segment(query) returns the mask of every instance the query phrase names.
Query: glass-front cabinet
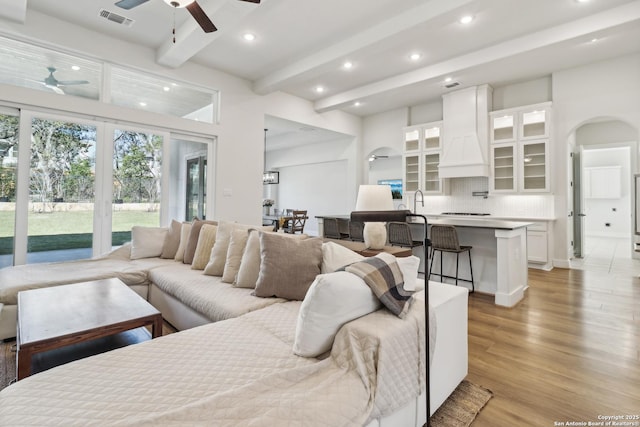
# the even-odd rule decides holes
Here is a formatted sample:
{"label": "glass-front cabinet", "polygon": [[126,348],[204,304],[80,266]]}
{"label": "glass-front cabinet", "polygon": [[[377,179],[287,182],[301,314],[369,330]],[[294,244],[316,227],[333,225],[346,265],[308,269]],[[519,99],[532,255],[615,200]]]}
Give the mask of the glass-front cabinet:
{"label": "glass-front cabinet", "polygon": [[491,152],[492,172],[490,179],[491,192],[537,192],[541,193],[550,192],[549,157],[551,102],[491,112],[490,117]]}
{"label": "glass-front cabinet", "polygon": [[410,193],[420,190],[424,193],[441,194],[445,187],[439,173],[439,166],[441,154],[441,137],[442,121],[435,122],[407,127],[403,129],[404,140],[403,167],[404,193]]}
{"label": "glass-front cabinet", "polygon": [[520,140],[539,139],[548,137],[548,108],[540,106],[538,107],[534,107],[520,112]]}
{"label": "glass-front cabinet", "polygon": [[511,142],[516,140],[517,129],[515,123],[516,117],[516,113],[507,113],[491,117],[491,124],[492,128],[491,137],[493,143]]}
{"label": "glass-front cabinet", "polygon": [[405,192],[413,192],[419,189],[420,179],[420,162],[421,156],[420,154],[410,155],[405,154],[403,157],[404,183],[404,188]]}
{"label": "glass-front cabinet", "polygon": [[546,140],[539,140],[530,142],[522,143],[521,156],[521,169],[522,173],[521,186],[521,191],[549,191],[548,180],[548,162],[547,147],[548,145]]}
{"label": "glass-front cabinet", "polygon": [[416,126],[405,128],[404,133],[404,141],[403,150],[405,153],[410,152],[418,152],[422,150],[420,142],[423,133],[421,128]]}
{"label": "glass-front cabinet", "polygon": [[513,142],[509,144],[493,145],[492,148],[492,167],[493,179],[491,180],[493,192],[512,192],[516,191],[516,146]]}
{"label": "glass-front cabinet", "polygon": [[427,192],[441,192],[441,180],[438,168],[440,160],[440,152],[435,152],[433,153],[423,153],[424,167],[424,174],[423,172],[424,179],[423,184],[422,191]]}

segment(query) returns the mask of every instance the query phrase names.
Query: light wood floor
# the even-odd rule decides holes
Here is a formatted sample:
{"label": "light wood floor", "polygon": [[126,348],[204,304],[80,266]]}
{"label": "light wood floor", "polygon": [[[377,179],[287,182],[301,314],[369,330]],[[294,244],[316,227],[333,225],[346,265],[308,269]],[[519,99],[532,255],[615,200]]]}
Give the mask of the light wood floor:
{"label": "light wood floor", "polygon": [[556,268],[550,272],[529,269],[529,288],[524,300],[513,308],[503,308],[493,305],[493,298],[477,294],[470,295],[469,310],[469,380],[493,390],[494,396],[480,414],[472,426],[555,426],[554,422],[581,421],[598,421],[598,415],[640,415],[640,278],[631,276],[623,277],[595,271],[572,270]]}

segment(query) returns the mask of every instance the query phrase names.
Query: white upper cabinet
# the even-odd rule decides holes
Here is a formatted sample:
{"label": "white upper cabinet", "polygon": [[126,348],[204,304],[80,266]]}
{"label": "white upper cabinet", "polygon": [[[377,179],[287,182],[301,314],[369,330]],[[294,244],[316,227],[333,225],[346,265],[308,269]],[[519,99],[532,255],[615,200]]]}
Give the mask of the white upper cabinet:
{"label": "white upper cabinet", "polygon": [[551,103],[544,103],[506,110],[490,112],[491,157],[492,167],[490,180],[491,192],[499,192],[543,193],[550,192],[549,144],[551,109]]}
{"label": "white upper cabinet", "polygon": [[519,140],[525,140],[547,138],[549,135],[549,105],[545,103],[524,109],[519,112]]}
{"label": "white upper cabinet", "polygon": [[403,150],[405,153],[416,152],[420,152],[422,149],[421,141],[423,133],[421,128],[418,126],[413,126],[404,129],[404,141]]}
{"label": "white upper cabinet", "polygon": [[512,142],[516,140],[517,134],[516,119],[517,117],[515,113],[506,113],[504,114],[491,116],[491,140],[493,143]]}
{"label": "white upper cabinet", "polygon": [[441,141],[442,133],[442,121],[407,127],[403,129],[404,141],[403,164],[403,185],[405,193],[411,193],[420,190],[424,193],[441,194],[445,186],[439,172],[442,146]]}

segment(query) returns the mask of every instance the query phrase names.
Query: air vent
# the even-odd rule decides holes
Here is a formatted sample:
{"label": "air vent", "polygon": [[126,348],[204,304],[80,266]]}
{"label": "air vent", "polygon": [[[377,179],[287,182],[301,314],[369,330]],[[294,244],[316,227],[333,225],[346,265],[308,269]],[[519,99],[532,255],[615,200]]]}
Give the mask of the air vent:
{"label": "air vent", "polygon": [[100,9],[99,16],[115,23],[127,26],[127,27],[131,27],[135,21],[131,19],[121,15],[109,11],[104,9]]}
{"label": "air vent", "polygon": [[450,82],[446,84],[443,86],[446,88],[453,88],[460,85],[460,83],[458,82]]}

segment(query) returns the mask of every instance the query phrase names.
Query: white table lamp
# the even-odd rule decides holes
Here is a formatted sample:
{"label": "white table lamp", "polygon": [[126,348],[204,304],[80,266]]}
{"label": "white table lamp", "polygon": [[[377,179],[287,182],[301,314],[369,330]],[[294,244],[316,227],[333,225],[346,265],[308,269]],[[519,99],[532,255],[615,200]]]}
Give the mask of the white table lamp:
{"label": "white table lamp", "polygon": [[[355,210],[358,211],[385,211],[394,209],[391,188],[389,185],[360,185]],[[387,238],[386,227],[385,223],[381,222],[368,222],[364,224],[363,235],[366,247],[373,249],[381,249],[385,246]]]}

